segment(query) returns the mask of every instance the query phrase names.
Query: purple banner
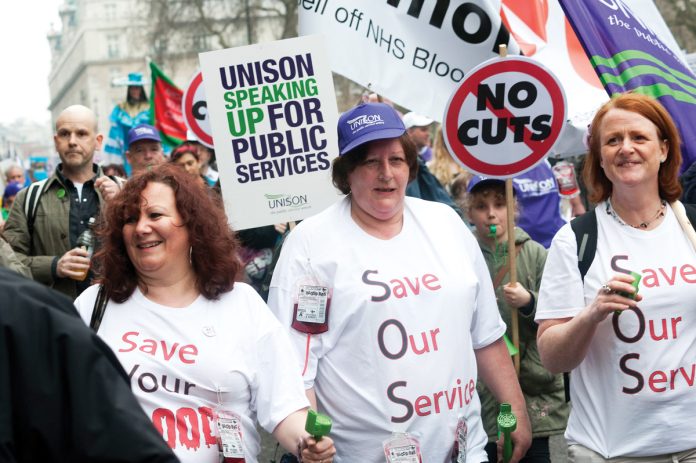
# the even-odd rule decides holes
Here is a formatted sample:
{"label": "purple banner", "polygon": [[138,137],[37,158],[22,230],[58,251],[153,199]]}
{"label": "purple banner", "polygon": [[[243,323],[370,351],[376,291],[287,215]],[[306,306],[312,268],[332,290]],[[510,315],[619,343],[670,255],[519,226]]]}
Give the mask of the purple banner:
{"label": "purple banner", "polygon": [[623,0],[559,0],[562,7],[603,85],[610,96],[630,90],[657,98],[668,111],[677,125],[682,139],[683,171],[696,160],[696,118],[696,77],[684,63],[677,57],[675,52],[662,42],[650,28],[647,21],[636,16]]}

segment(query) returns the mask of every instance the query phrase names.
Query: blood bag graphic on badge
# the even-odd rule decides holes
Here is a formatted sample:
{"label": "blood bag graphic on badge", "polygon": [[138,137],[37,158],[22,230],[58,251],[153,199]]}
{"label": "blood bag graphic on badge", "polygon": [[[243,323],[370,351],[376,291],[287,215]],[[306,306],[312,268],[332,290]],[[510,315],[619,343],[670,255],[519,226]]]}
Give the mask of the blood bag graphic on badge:
{"label": "blood bag graphic on badge", "polygon": [[383,442],[383,446],[386,463],[422,463],[420,444],[418,438],[408,433],[400,433],[394,432],[391,437]]}
{"label": "blood bag graphic on badge", "polygon": [[328,323],[332,290],[331,288],[319,279],[313,271],[308,259],[307,266],[307,274],[296,283],[295,288],[293,315],[292,327],[300,332],[310,334],[319,334],[328,331]]}
{"label": "blood bag graphic on badge", "polygon": [[572,198],[580,194],[580,192],[573,164],[567,161],[560,161],[554,165],[552,169],[558,185],[560,195],[565,197]]}
{"label": "blood bag graphic on badge", "polygon": [[467,437],[468,432],[468,428],[465,419],[462,417],[460,417],[456,428],[454,445],[452,454],[451,463],[466,463]]}
{"label": "blood bag graphic on badge", "polygon": [[217,407],[214,413],[214,417],[217,430],[217,439],[221,462],[226,463],[245,463],[246,461],[244,453],[242,427],[240,417],[233,412]]}

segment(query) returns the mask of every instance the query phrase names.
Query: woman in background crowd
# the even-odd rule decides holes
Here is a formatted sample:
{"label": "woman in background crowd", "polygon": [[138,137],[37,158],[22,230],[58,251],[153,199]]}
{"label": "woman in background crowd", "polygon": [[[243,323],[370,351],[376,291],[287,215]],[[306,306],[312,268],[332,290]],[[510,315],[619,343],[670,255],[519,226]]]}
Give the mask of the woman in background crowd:
{"label": "woman in background crowd", "polygon": [[196,178],[198,183],[202,185],[207,185],[207,183],[200,172],[201,165],[197,146],[185,142],[173,150],[168,161],[184,169],[189,174]]}

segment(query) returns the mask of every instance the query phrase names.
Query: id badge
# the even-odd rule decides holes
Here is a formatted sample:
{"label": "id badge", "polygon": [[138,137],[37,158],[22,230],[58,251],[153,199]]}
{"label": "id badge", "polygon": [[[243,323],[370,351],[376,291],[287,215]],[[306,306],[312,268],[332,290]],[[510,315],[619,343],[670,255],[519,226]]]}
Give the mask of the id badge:
{"label": "id badge", "polygon": [[328,303],[328,288],[324,286],[301,285],[299,289],[297,308],[295,318],[299,322],[322,324],[326,323],[326,315]]}
{"label": "id badge", "polygon": [[214,414],[217,432],[218,432],[217,439],[221,462],[226,463],[246,463],[244,454],[242,428],[241,418],[236,414],[228,410],[216,409]]}
{"label": "id badge", "polygon": [[466,461],[467,439],[468,429],[466,421],[463,417],[460,417],[458,421],[457,427],[455,433],[455,439],[451,461],[453,463],[465,463]]}
{"label": "id badge", "polygon": [[387,463],[422,463],[421,451],[418,439],[408,433],[394,433],[391,438],[383,442],[383,446],[386,460]]}
{"label": "id badge", "polygon": [[328,320],[330,308],[331,296],[331,292],[329,287],[318,284],[302,284],[298,286],[296,301],[294,305],[292,327],[301,332],[311,334],[319,334],[328,331]]}

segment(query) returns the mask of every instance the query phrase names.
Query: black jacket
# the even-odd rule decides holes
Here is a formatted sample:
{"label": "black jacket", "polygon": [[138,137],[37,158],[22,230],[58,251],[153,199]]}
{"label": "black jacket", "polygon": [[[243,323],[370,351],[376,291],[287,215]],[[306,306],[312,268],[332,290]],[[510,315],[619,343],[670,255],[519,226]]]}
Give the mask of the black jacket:
{"label": "black jacket", "polygon": [[696,161],[683,173],[680,179],[683,189],[682,197],[681,200],[683,203],[696,204]]}
{"label": "black jacket", "polygon": [[0,462],[50,461],[55,462],[174,462],[178,461],[132,395],[126,374],[109,348],[82,322],[68,297],[0,267]]}

